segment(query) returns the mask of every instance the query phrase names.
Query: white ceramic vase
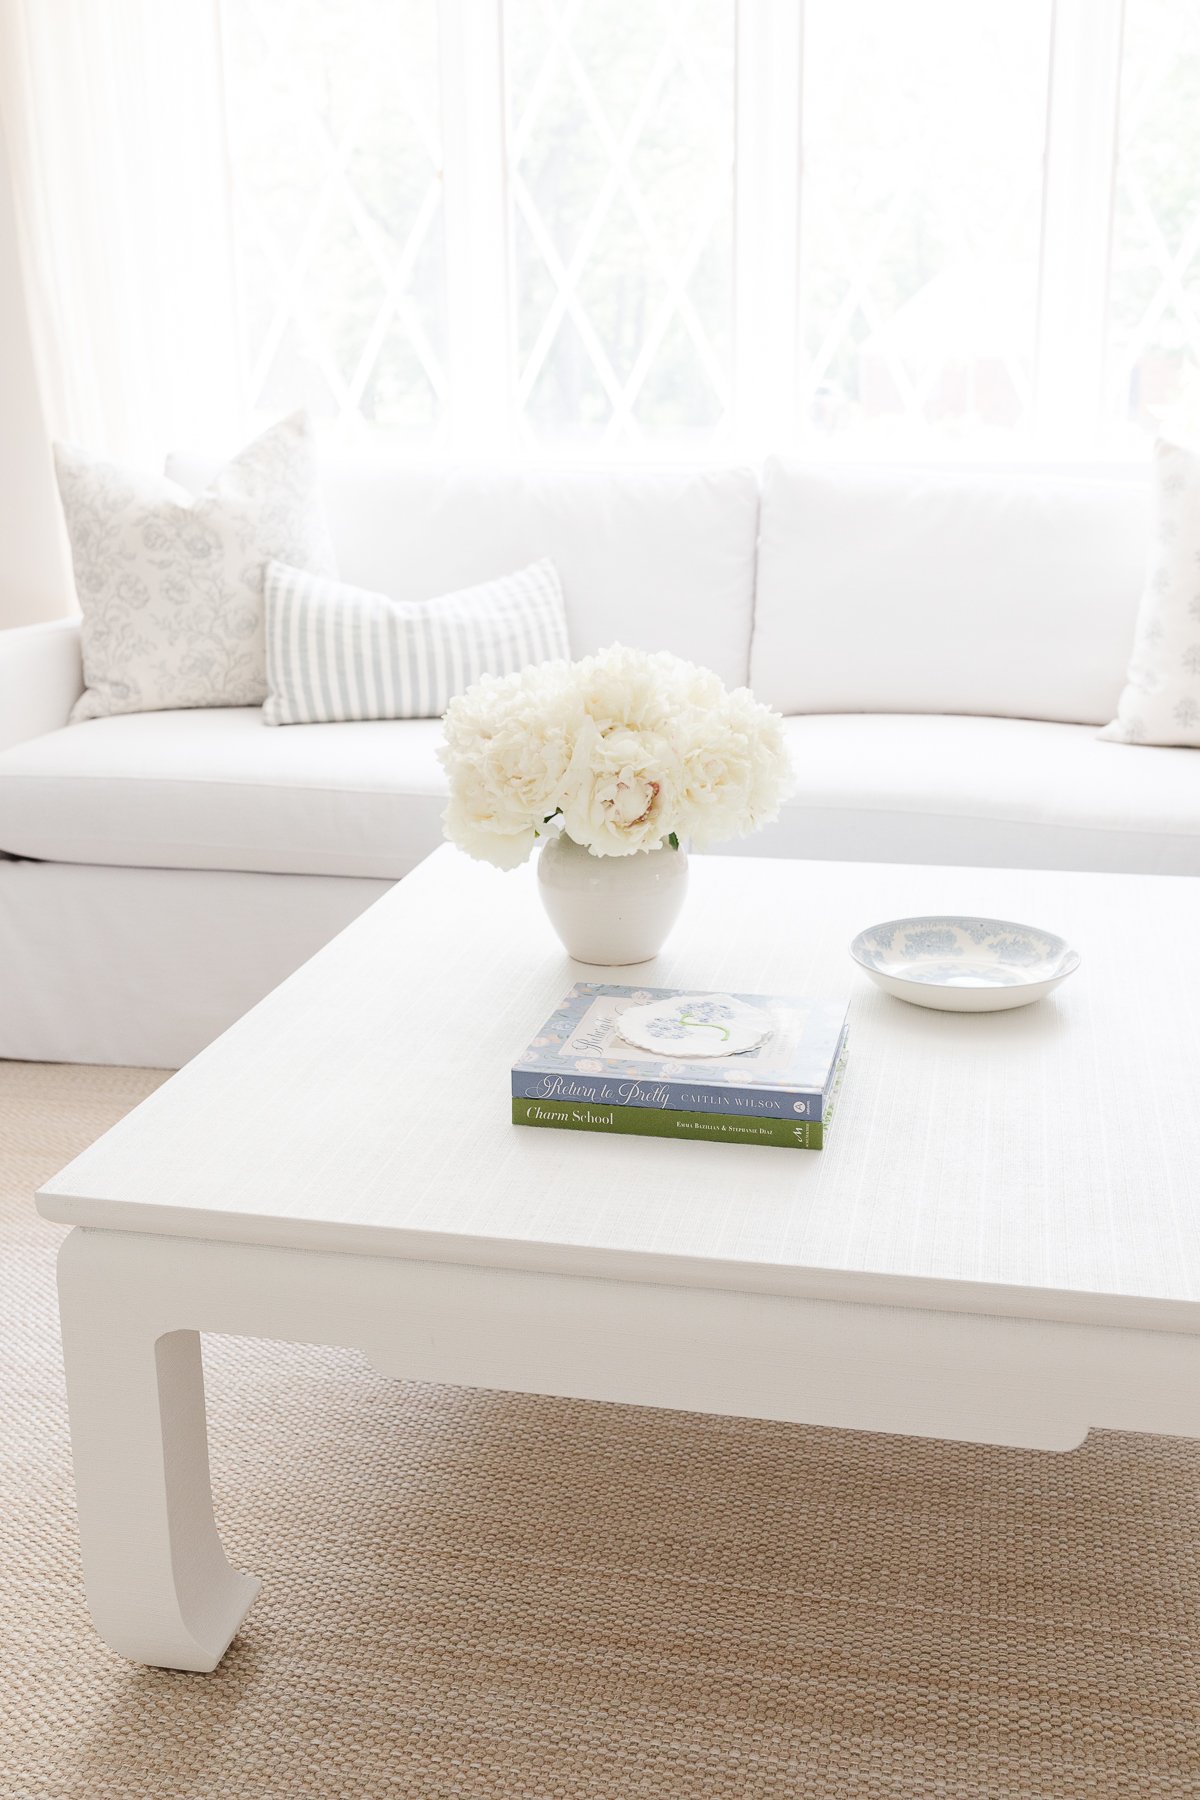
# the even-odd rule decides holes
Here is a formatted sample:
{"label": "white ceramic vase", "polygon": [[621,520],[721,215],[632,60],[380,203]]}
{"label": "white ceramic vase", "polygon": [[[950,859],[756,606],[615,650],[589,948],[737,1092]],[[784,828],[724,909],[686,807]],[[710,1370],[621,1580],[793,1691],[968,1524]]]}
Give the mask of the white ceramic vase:
{"label": "white ceramic vase", "polygon": [[681,910],[688,880],[688,853],[668,846],[618,857],[597,857],[563,834],[547,837],[538,858],[539,893],[548,916],[570,957],[586,963],[617,966],[647,961],[659,952]]}

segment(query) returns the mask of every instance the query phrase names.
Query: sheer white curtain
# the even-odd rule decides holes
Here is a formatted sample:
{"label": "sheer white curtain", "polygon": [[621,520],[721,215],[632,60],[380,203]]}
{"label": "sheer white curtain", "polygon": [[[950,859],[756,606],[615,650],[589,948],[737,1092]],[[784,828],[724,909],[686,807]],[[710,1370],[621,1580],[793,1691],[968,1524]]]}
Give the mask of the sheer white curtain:
{"label": "sheer white curtain", "polygon": [[0,0],[0,120],[11,158],[21,260],[33,321],[45,410],[53,433],[115,456],[155,463],[174,442],[224,439],[240,414],[236,319],[216,0]]}

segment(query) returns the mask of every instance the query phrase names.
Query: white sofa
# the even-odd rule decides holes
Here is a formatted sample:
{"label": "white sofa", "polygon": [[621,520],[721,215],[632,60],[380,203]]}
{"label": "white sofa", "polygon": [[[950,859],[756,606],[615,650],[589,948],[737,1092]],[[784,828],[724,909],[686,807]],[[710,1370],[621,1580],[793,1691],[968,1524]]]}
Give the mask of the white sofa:
{"label": "white sofa", "polygon": [[[676,650],[785,711],[799,784],[780,822],[740,848],[759,854],[1200,874],[1200,754],[1101,743],[1095,729],[1112,716],[1130,648],[1150,522],[1146,472],[815,466],[771,462],[758,477],[747,469],[540,472],[485,468],[411,470],[345,463],[327,470],[326,496],[344,577],[398,596],[429,596],[552,555],[562,576],[574,654],[614,640]],[[436,720],[266,729],[252,708],[156,713],[66,725],[81,679],[77,626],[65,623],[0,633],[0,1056],[178,1066],[245,1010],[437,845],[443,793]],[[183,457],[171,473],[198,489],[212,466]]]}

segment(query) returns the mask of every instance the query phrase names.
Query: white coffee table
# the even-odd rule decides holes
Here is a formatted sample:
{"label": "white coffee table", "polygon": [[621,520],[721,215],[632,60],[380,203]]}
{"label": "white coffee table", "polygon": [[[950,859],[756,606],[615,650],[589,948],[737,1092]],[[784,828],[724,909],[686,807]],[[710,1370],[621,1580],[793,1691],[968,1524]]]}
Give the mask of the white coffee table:
{"label": "white coffee table", "polygon": [[[539,909],[530,869],[506,877],[443,849],[41,1191],[40,1211],[74,1226],[61,1251],[61,1304],[85,1578],[95,1625],[111,1645],[133,1660],[200,1671],[216,1665],[259,1587],[227,1564],[214,1527],[209,1485],[199,1331],[357,1346],[382,1370],[417,1379],[1053,1449],[1076,1446],[1093,1425],[1200,1436],[1200,880],[719,859],[697,860],[684,916],[664,956],[624,975],[630,982],[853,996],[851,1054],[832,1142],[822,1154],[524,1129],[509,1123],[508,1067],[581,969],[562,954]],[[921,1011],[877,993],[847,961],[851,933],[876,919],[938,909],[1013,917],[1059,930],[1083,951],[1083,969],[1051,1000],[1024,1011],[967,1017]]]}

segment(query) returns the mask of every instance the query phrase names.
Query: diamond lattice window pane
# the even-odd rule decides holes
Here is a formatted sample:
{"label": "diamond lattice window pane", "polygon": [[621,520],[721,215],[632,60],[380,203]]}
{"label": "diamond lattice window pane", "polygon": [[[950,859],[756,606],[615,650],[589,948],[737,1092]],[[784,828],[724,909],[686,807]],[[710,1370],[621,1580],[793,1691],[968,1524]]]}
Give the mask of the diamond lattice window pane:
{"label": "diamond lattice window pane", "polygon": [[733,271],[734,0],[506,0],[504,11],[518,408],[527,433],[540,441],[612,444],[714,437],[728,415]]}
{"label": "diamond lattice window pane", "polygon": [[969,432],[1018,424],[1029,412],[1036,333],[1039,242],[1052,0],[1008,0],[1001,8],[964,5],[961,0],[910,0],[886,7],[873,0],[807,0],[805,33],[800,247],[803,337],[801,413],[811,429],[912,438],[914,430]]}
{"label": "diamond lattice window pane", "polygon": [[1184,367],[1200,359],[1200,9],[1174,0],[1125,0],[1117,171],[1109,295],[1107,381],[1113,413],[1152,428],[1159,412],[1177,397]]}
{"label": "diamond lattice window pane", "polygon": [[445,284],[437,81],[437,0],[222,0],[228,120],[235,202],[235,246],[250,408],[264,418],[301,404],[351,430],[367,425],[418,438],[432,438],[443,424]]}

